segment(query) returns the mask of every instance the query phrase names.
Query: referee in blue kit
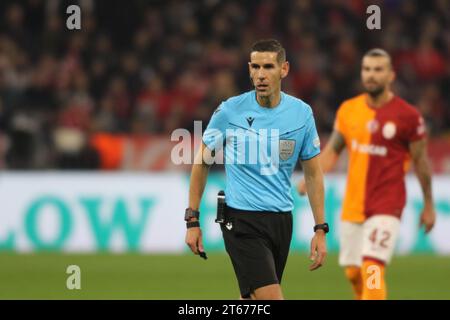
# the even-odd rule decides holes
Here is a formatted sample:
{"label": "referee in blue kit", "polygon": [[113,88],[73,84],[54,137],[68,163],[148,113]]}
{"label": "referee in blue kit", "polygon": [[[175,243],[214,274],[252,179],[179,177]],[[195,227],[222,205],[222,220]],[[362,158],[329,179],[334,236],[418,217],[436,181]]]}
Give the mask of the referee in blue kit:
{"label": "referee in blue kit", "polygon": [[284,49],[277,40],[260,40],[253,45],[250,53],[249,74],[255,89],[222,102],[213,115],[203,136],[203,141],[192,168],[189,195],[189,206],[184,214],[187,224],[186,243],[195,254],[204,253],[198,210],[206,182],[210,163],[206,157],[224,147],[226,179],[226,222],[221,225],[226,250],[230,257],[243,299],[284,299],[280,284],[287,259],[292,235],[292,219],[293,199],[291,193],[291,176],[299,157],[302,162],[309,200],[315,220],[314,233],[311,243],[311,270],[315,270],[323,264],[326,256],[326,242],[325,235],[328,231],[328,225],[324,220],[324,196],[323,175],[319,164],[320,144],[311,107],[301,100],[281,91],[281,80],[288,75],[289,67]]}

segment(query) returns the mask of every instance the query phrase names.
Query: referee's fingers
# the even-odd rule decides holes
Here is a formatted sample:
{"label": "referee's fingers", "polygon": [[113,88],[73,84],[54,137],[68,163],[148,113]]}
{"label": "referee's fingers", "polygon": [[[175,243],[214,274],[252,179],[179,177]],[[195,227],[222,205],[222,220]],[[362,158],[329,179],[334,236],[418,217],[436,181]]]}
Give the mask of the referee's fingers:
{"label": "referee's fingers", "polygon": [[314,240],[314,237],[311,242],[310,249],[310,259],[311,261],[315,260],[316,250],[316,244]]}
{"label": "referee's fingers", "polygon": [[317,260],[321,267],[325,262],[326,254],[326,252],[324,251],[318,250],[318,255]]}
{"label": "referee's fingers", "polygon": [[316,270],[322,266],[325,260],[326,254],[327,254],[325,249],[320,247],[318,247],[317,249],[316,247],[316,252],[313,264],[310,267],[310,271]]}
{"label": "referee's fingers", "polygon": [[194,254],[198,254],[197,245],[194,243],[188,243],[188,245],[191,250]]}
{"label": "referee's fingers", "polygon": [[197,244],[198,240],[194,237],[195,238],[190,237],[186,239],[186,243],[191,250],[194,254],[198,254]]}
{"label": "referee's fingers", "polygon": [[425,233],[429,233],[433,228],[434,226],[434,222],[429,222],[431,223],[426,224],[425,229]]}
{"label": "referee's fingers", "polygon": [[202,240],[202,236],[200,235],[198,239],[198,251],[203,252],[204,252],[203,242]]}
{"label": "referee's fingers", "polygon": [[323,265],[321,264],[319,259],[316,259],[312,265],[311,265],[309,269],[311,270],[309,271],[313,271],[321,267]]}
{"label": "referee's fingers", "polygon": [[316,257],[313,264],[311,265],[310,269],[311,271],[315,270],[319,268],[323,265],[324,259],[326,254],[323,253],[318,250]]}

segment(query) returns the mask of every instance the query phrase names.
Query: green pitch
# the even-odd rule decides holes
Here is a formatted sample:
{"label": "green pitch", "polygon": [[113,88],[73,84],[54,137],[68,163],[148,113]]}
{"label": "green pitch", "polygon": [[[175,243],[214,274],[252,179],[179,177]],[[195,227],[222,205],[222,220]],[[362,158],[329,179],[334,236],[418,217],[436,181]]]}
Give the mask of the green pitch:
{"label": "green pitch", "polygon": [[[194,255],[151,255],[129,254],[123,255],[101,254],[87,255],[39,254],[28,254],[24,255],[0,253],[0,299],[236,299],[239,295],[231,264],[226,254],[210,254],[207,262]],[[390,299],[450,299],[450,257],[424,256],[415,256],[395,257],[388,271],[388,287]],[[286,299],[352,299],[352,294],[341,269],[337,266],[337,256],[329,256],[326,266],[314,272],[307,271],[308,262],[305,254],[291,252],[283,281],[283,288]],[[66,285],[67,276],[66,271],[68,265],[78,265],[81,269],[81,290],[67,290]]]}

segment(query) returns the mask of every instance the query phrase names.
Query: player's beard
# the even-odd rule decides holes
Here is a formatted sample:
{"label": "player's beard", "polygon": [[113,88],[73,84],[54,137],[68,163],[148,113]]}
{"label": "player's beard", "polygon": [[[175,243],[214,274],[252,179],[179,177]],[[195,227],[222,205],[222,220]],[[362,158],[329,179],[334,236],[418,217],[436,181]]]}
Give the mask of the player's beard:
{"label": "player's beard", "polygon": [[383,86],[379,86],[372,89],[365,88],[366,92],[374,99],[378,98],[385,90],[385,87]]}

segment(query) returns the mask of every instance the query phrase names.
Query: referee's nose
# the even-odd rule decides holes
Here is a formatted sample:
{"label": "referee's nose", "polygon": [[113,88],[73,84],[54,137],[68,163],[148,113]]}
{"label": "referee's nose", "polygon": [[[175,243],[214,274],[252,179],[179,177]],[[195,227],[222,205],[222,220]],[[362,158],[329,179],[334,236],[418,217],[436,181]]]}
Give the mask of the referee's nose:
{"label": "referee's nose", "polygon": [[264,71],[260,70],[259,72],[258,70],[257,79],[262,82],[263,81],[266,79],[266,75]]}

